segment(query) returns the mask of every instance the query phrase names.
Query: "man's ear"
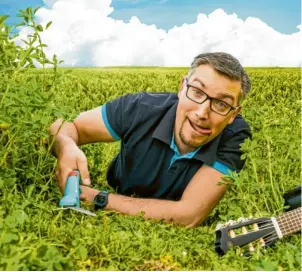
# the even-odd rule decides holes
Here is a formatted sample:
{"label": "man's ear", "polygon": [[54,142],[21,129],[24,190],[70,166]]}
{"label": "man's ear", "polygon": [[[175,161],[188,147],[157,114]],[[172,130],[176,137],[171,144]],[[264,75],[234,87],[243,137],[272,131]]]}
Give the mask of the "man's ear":
{"label": "man's ear", "polygon": [[237,115],[241,112],[242,108],[242,106],[239,106],[233,113],[229,121],[228,120],[228,124],[231,124],[234,120]]}

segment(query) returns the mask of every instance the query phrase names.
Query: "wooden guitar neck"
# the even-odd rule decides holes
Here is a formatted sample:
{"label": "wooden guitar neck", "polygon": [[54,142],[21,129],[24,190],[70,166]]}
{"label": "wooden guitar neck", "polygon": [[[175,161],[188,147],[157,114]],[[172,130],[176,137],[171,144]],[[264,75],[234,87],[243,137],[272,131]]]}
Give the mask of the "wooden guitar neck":
{"label": "wooden guitar neck", "polygon": [[285,213],[275,218],[279,226],[281,232],[283,236],[294,233],[302,229],[302,209],[301,207]]}

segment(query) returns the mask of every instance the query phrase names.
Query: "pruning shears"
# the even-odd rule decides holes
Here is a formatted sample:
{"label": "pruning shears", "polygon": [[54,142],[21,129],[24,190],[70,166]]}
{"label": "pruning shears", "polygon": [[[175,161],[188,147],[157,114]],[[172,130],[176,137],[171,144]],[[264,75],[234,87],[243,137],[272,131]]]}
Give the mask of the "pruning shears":
{"label": "pruning shears", "polygon": [[68,175],[64,192],[64,196],[62,198],[59,202],[59,206],[61,207],[55,210],[66,209],[71,209],[91,216],[95,216],[97,215],[87,210],[80,208],[80,192],[81,194],[80,185],[80,174],[78,170],[72,170]]}

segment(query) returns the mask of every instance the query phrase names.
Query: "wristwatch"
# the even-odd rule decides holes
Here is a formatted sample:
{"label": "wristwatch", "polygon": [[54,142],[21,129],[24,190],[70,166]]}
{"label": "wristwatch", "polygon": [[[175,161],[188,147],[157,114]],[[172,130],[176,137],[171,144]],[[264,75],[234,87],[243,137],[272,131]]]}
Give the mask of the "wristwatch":
{"label": "wristwatch", "polygon": [[108,202],[108,194],[110,194],[106,191],[102,191],[100,192],[95,196],[94,201],[94,209],[96,210],[100,209],[104,209]]}

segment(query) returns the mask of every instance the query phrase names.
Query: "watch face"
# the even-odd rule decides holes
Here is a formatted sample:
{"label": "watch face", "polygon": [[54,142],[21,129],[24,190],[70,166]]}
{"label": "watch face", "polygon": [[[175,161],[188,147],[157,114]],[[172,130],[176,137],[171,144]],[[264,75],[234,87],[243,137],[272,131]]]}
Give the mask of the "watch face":
{"label": "watch face", "polygon": [[106,201],[106,197],[103,195],[98,194],[96,197],[95,202],[96,200],[96,203],[101,205],[105,203]]}

